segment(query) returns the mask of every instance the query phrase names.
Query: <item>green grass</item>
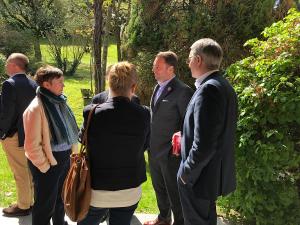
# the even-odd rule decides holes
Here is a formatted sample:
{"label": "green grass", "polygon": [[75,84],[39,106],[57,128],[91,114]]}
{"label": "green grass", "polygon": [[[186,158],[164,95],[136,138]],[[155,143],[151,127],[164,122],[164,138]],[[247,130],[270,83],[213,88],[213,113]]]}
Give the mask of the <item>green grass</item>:
{"label": "green grass", "polygon": [[[83,121],[82,115],[83,105],[83,101],[80,90],[82,88],[90,88],[90,55],[86,54],[83,58],[82,63],[79,67],[77,72],[74,77],[65,77],[65,85],[64,92],[68,99],[68,103],[72,109],[75,115],[78,124],[80,127]],[[2,146],[0,146],[0,207],[4,207],[16,201],[15,186],[13,176],[8,165],[4,151],[2,150]],[[142,185],[143,193],[142,198],[139,204],[137,211],[147,213],[157,213],[156,201],[151,181],[150,174],[148,166],[147,167],[147,181]],[[117,60],[117,54],[116,45],[110,45],[109,48],[108,65],[115,63]],[[50,64],[54,64],[52,59],[47,50],[47,44],[42,44],[41,48],[44,62]],[[147,158],[147,154],[145,154],[146,160]]]}

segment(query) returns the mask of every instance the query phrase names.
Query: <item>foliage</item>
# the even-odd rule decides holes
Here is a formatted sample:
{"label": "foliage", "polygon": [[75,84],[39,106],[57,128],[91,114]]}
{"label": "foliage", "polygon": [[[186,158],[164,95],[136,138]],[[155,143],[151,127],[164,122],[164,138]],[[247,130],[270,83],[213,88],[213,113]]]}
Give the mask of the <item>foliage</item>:
{"label": "foliage", "polygon": [[65,75],[70,76],[74,75],[85,53],[91,52],[88,43],[89,39],[80,35],[60,35],[56,33],[52,35],[48,35],[49,47],[49,52],[52,57],[56,63],[56,66],[62,70]]}
{"label": "foliage", "polygon": [[54,31],[57,27],[61,27],[64,23],[64,14],[62,1],[58,0],[36,0],[34,1],[0,0],[0,13],[7,24],[8,24],[20,30],[30,31],[35,38],[34,46],[35,52],[35,56],[37,60],[41,60],[41,53],[39,43],[39,39],[45,36],[45,33],[48,32]]}
{"label": "foliage", "polygon": [[1,29],[0,36],[0,53],[4,54],[7,58],[11,53],[15,52],[19,52],[25,54],[29,56],[32,54],[32,45],[31,43],[32,37],[28,32],[22,31],[18,31],[12,27],[0,21],[0,31]]}
{"label": "foliage", "polygon": [[237,133],[237,144],[236,159],[238,188],[234,194],[220,201],[229,214],[230,209],[235,209],[239,214],[240,219],[246,220],[252,224],[265,225],[291,225],[300,224],[300,92],[300,13],[293,8],[284,20],[275,23],[263,31],[264,40],[260,40],[256,38],[247,41],[245,45],[251,48],[251,55],[229,67],[227,71],[229,77],[235,85],[236,91],[238,95],[240,112]]}
{"label": "foliage", "polygon": [[5,69],[5,63],[6,59],[4,55],[0,54],[0,89],[1,87],[3,82],[6,78]]}
{"label": "foliage", "polygon": [[[185,63],[191,44],[198,39],[206,37],[212,38],[218,41],[224,50],[223,68],[243,57],[248,52],[243,47],[243,43],[250,38],[258,36],[265,27],[273,22],[274,16],[271,11],[275,0],[232,0],[222,1],[210,0],[178,1],[172,0],[164,1],[154,0],[150,1],[146,0],[137,0],[132,3],[131,17],[126,30],[126,34],[124,38],[127,42],[122,46],[129,59],[137,61],[141,64],[139,54],[146,54],[150,57],[156,55],[158,51],[173,50],[179,57],[179,69],[178,74],[188,83],[192,83],[188,75],[190,73]],[[140,76],[150,76],[152,73],[147,61]],[[144,102],[149,102],[150,92]]]}

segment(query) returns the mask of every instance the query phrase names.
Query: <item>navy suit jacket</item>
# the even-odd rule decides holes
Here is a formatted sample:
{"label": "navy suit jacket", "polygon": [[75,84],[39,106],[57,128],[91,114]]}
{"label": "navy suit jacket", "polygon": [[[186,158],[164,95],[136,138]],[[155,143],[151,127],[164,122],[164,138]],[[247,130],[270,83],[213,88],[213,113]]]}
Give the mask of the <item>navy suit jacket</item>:
{"label": "navy suit jacket", "polygon": [[[220,72],[216,72],[205,78],[194,94],[188,106],[184,121],[182,138],[181,142],[182,152],[182,160],[178,175],[185,181],[187,186],[191,187],[196,195],[203,199],[215,200],[218,196],[227,194],[235,190],[236,185],[234,151],[235,137],[237,118],[237,98],[234,90],[227,80],[221,76]],[[184,185],[179,178],[179,184]]]}
{"label": "navy suit jacket", "polygon": [[0,135],[1,139],[13,136],[17,131],[18,133],[19,145],[20,147],[24,145],[24,138],[23,117],[23,113],[34,97],[35,97],[37,85],[36,82],[27,77],[25,74],[17,74],[3,82],[2,89],[1,99],[0,116]]}
{"label": "navy suit jacket", "polygon": [[[96,95],[92,98],[92,102],[90,103],[95,104],[101,104],[107,101],[108,99],[109,91],[107,90],[102,92],[101,92]],[[139,96],[133,95],[131,99],[131,101],[135,103],[140,105],[140,99],[137,97]]]}

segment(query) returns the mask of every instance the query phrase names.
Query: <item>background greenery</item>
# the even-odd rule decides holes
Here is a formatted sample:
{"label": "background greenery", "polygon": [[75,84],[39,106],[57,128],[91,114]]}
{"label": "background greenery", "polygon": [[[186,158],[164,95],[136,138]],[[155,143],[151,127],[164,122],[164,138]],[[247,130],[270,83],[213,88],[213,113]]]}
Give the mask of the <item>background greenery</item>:
{"label": "background greenery", "polygon": [[227,73],[233,84],[238,95],[239,109],[240,113],[238,122],[236,147],[237,189],[230,197],[224,199],[219,202],[227,211],[228,215],[235,216],[230,214],[232,209],[236,210],[239,214],[237,218],[249,224],[270,225],[293,225],[300,224],[300,93],[300,13],[295,10],[291,10],[289,15],[282,21],[277,22],[263,31],[264,38],[260,40],[256,38],[250,40],[245,44],[251,48],[251,55],[229,67]]}

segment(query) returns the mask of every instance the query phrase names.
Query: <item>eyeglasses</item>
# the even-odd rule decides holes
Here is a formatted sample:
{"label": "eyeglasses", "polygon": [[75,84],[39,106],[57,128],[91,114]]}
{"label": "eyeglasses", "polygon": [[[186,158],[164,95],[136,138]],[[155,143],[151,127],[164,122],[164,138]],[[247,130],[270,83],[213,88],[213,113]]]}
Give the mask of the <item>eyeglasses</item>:
{"label": "eyeglasses", "polygon": [[186,59],[186,63],[189,64],[190,64],[190,63],[192,59],[192,58],[197,57],[198,57],[198,55],[194,56],[196,55],[192,56],[190,56]]}

